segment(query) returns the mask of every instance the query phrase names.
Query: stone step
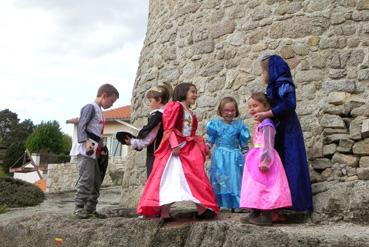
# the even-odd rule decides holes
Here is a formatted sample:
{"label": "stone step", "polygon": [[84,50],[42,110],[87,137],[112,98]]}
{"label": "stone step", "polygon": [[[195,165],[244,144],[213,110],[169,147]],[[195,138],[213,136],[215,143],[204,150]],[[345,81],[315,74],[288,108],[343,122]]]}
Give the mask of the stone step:
{"label": "stone step", "polygon": [[299,224],[276,224],[271,227],[262,227],[246,224],[241,224],[240,219],[244,214],[221,213],[216,220],[202,221],[197,221],[192,218],[180,217],[173,222],[162,224],[157,218],[149,220],[125,217],[113,217],[105,219],[93,219],[79,220],[69,214],[59,213],[47,213],[43,212],[28,216],[20,216],[16,218],[1,220],[0,225],[0,246],[35,246],[42,247],[59,245],[66,246],[128,246],[132,247],[159,246],[279,246],[369,246],[369,227],[348,223],[340,223],[316,225],[311,223]]}

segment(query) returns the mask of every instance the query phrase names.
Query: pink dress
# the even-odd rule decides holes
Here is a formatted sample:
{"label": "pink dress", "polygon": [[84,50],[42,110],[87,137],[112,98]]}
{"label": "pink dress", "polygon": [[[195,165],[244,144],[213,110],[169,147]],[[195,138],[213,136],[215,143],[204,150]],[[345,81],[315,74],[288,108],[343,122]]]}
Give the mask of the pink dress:
{"label": "pink dress", "polygon": [[[247,154],[243,174],[241,191],[240,204],[240,208],[249,208],[265,210],[270,210],[280,208],[287,208],[292,206],[291,195],[286,175],[280,158],[277,152],[274,148],[275,127],[273,123],[270,119],[265,119],[264,121],[256,126],[254,131],[253,142],[254,146]],[[269,165],[269,170],[265,172],[261,172],[259,168],[262,159]]]}

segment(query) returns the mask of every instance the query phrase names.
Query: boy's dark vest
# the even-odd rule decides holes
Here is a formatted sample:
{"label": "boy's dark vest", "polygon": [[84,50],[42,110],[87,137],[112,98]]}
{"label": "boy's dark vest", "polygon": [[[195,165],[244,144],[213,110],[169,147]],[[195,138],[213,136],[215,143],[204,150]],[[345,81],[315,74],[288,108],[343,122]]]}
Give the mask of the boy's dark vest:
{"label": "boy's dark vest", "polygon": [[146,158],[147,173],[148,177],[151,172],[152,166],[154,159],[154,153],[155,151],[159,146],[163,136],[163,135],[162,112],[158,111],[154,111],[156,112],[151,113],[148,118],[148,122],[139,132],[137,136],[138,139],[142,139],[146,137],[159,123],[161,125],[160,126],[156,137],[153,142],[149,145],[147,147],[147,160]]}

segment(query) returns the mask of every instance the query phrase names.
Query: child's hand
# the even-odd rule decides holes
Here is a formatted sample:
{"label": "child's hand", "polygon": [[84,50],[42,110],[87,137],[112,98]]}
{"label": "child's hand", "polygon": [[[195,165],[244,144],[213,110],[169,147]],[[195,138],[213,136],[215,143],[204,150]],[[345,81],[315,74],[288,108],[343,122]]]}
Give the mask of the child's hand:
{"label": "child's hand", "polygon": [[266,117],[266,112],[258,112],[260,113],[255,113],[254,118],[255,121],[258,122],[262,122]]}
{"label": "child's hand", "polygon": [[207,146],[206,151],[206,155],[210,157],[209,158],[211,157],[211,148],[210,150]]}
{"label": "child's hand", "polygon": [[95,143],[89,140],[88,139],[85,143],[86,154],[89,156],[93,155],[94,151],[94,147]]}
{"label": "child's hand", "polygon": [[172,153],[174,156],[178,156],[180,152],[180,147],[176,147],[172,149]]}
{"label": "child's hand", "polygon": [[265,163],[267,162],[261,162],[260,167],[259,165],[259,170],[263,173],[268,172],[269,168],[269,166]]}

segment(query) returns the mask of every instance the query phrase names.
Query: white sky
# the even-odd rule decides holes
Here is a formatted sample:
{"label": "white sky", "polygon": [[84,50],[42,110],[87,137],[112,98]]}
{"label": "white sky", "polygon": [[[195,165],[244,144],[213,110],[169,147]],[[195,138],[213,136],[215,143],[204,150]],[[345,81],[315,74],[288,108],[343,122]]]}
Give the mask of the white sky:
{"label": "white sky", "polygon": [[112,83],[120,91],[120,98],[112,107],[117,107],[130,104],[130,99],[139,57],[146,31],[148,11],[148,0],[0,0],[0,110],[8,109],[18,114],[19,120],[31,119],[35,125],[42,121],[57,120],[65,133],[72,134],[72,127],[65,124],[65,120],[79,115],[79,111],[82,106],[94,100],[98,87],[104,83]]}

